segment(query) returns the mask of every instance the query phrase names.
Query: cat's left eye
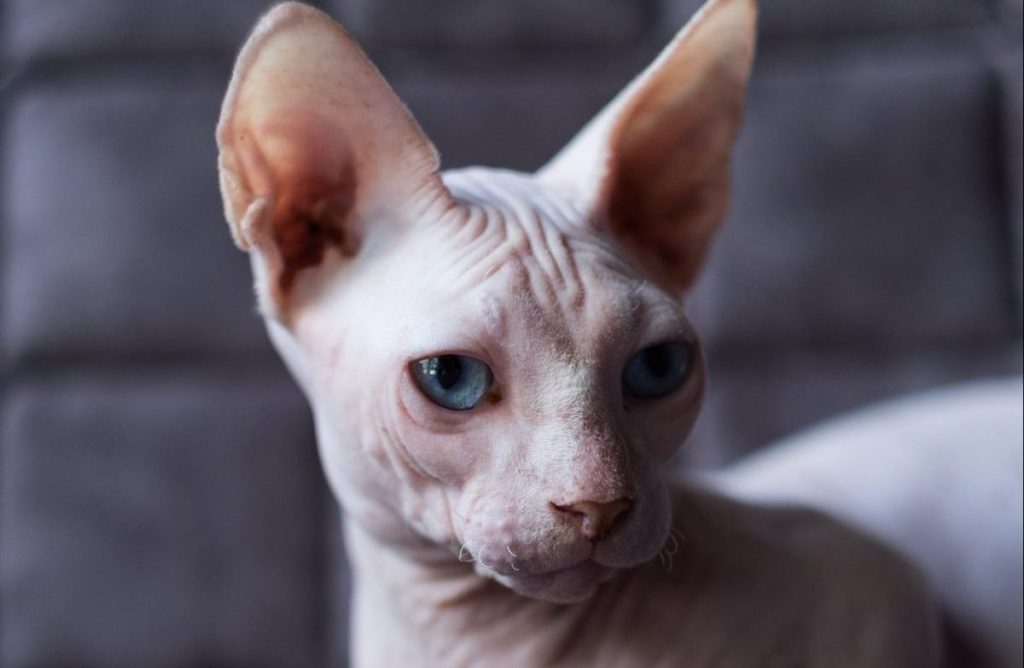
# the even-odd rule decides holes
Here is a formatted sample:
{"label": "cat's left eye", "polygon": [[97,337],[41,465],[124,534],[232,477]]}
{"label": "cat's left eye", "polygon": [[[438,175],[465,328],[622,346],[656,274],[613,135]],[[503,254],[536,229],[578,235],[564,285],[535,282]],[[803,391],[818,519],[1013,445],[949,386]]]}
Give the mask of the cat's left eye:
{"label": "cat's left eye", "polygon": [[689,374],[691,363],[692,352],[690,344],[678,342],[668,342],[645,348],[636,353],[627,363],[623,371],[622,380],[624,393],[628,396],[641,399],[654,399],[666,396],[678,388]]}
{"label": "cat's left eye", "polygon": [[415,384],[426,397],[439,406],[453,410],[462,411],[471,409],[478,405],[493,384],[493,375],[490,369],[484,362],[469,356],[449,354],[426,358],[413,362],[410,366],[410,371]]}

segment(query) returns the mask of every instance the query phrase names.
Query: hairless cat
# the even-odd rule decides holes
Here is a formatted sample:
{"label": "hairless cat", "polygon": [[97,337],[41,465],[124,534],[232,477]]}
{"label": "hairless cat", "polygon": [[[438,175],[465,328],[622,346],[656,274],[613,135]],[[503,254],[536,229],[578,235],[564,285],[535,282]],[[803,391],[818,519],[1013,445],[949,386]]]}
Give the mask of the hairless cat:
{"label": "hairless cat", "polygon": [[323,467],[347,517],[346,538],[354,575],[353,659],[356,666],[735,666],[908,667],[938,665],[939,633],[931,597],[916,570],[881,544],[816,511],[736,501],[709,485],[673,480],[667,465],[698,417],[705,380],[700,341],[682,309],[728,202],[730,152],[739,127],[755,41],[756,9],[753,0],[710,0],[654,61],[560,153],[534,175],[480,167],[441,172],[437,151],[357,44],[324,13],[297,3],[280,4],[262,19],[239,56],[217,131],[224,207],[236,244],[250,254],[258,302],[270,336],[311,403]]}

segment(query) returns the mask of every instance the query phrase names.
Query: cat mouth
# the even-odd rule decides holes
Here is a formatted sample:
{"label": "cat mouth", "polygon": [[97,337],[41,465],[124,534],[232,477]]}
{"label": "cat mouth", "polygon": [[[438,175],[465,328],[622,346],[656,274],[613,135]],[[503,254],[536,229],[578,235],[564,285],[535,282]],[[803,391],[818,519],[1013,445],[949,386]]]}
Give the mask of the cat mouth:
{"label": "cat mouth", "polygon": [[599,585],[614,577],[618,569],[604,566],[588,558],[574,565],[542,573],[526,574],[513,573],[509,575],[495,574],[495,579],[507,587],[523,595],[555,602],[569,603],[584,599],[593,593]]}
{"label": "cat mouth", "polygon": [[497,574],[499,580],[516,589],[525,590],[541,590],[546,589],[557,583],[570,586],[575,585],[583,586],[599,584],[611,578],[616,569],[601,565],[590,559],[587,559],[574,565],[545,572],[528,574],[524,573]]}
{"label": "cat mouth", "polygon": [[523,582],[538,582],[565,575],[570,575],[586,567],[590,564],[595,567],[600,565],[594,562],[594,548],[592,544],[585,547],[580,546],[576,550],[560,559],[550,561],[546,564],[539,560],[521,558],[519,548],[515,551],[510,547],[505,548],[507,554],[498,559],[489,559],[487,550],[474,554],[463,547],[459,554],[459,561],[466,560],[463,555],[467,555],[469,561],[475,562],[476,570],[481,574]]}
{"label": "cat mouth", "polygon": [[603,582],[611,578],[617,572],[636,565],[630,559],[629,563],[620,563],[616,560],[606,561],[607,555],[599,551],[600,544],[592,542],[584,546],[578,546],[574,555],[566,555],[560,564],[548,562],[546,570],[543,564],[529,559],[524,560],[510,547],[506,547],[507,557],[493,560],[486,557],[486,551],[481,554],[476,554],[466,549],[465,543],[457,555],[460,562],[471,562],[479,575],[492,578],[515,588],[541,588],[555,581],[576,582],[594,581]]}
{"label": "cat mouth", "polygon": [[535,583],[542,584],[559,578],[588,579],[599,577],[603,574],[610,572],[614,569],[601,565],[589,558],[577,564],[541,573],[519,575],[518,573],[510,574],[512,578],[525,583]]}

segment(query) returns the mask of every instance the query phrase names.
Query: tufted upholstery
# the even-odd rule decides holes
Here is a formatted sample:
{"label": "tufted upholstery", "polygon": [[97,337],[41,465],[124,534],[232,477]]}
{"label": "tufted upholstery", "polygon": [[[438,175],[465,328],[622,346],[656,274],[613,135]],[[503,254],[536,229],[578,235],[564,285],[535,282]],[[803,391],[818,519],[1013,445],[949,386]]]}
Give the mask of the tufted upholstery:
{"label": "tufted upholstery", "polygon": [[[344,666],[347,580],[335,511],[322,481],[305,404],[270,349],[254,312],[246,261],[230,244],[216,186],[213,127],[234,52],[266,3],[262,0],[1,0],[0,25],[0,666],[27,667]],[[866,402],[951,381],[1021,371],[1022,117],[1021,0],[772,0],[763,7],[763,34],[745,129],[737,152],[735,198],[730,220],[690,308],[709,342],[711,377],[707,407],[687,455],[695,465],[719,465],[796,428]],[[440,0],[325,0],[321,4],[356,34],[434,139],[448,167],[476,163],[531,169],[540,165],[649,59],[696,7],[694,0]]]}

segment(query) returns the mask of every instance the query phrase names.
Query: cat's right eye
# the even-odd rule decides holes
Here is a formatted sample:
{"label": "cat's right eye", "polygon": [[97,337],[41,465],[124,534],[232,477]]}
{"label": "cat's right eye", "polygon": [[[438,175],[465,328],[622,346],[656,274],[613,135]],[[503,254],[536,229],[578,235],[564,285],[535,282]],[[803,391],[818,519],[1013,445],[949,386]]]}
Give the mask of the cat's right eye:
{"label": "cat's right eye", "polygon": [[439,406],[452,410],[461,411],[469,410],[477,406],[493,384],[493,375],[487,364],[475,358],[463,355],[448,354],[418,360],[410,364],[410,372],[417,387],[426,397]]}

